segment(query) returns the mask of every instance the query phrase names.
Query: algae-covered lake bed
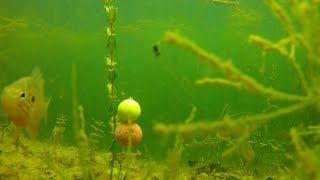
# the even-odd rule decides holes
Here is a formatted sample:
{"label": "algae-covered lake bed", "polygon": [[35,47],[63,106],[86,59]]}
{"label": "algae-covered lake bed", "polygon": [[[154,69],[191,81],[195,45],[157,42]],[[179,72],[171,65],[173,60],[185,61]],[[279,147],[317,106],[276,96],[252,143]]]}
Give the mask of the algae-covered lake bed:
{"label": "algae-covered lake bed", "polygon": [[[88,157],[88,164],[81,165],[79,154],[79,150],[75,147],[68,147],[50,142],[33,142],[22,137],[19,145],[12,144],[12,141],[2,140],[0,144],[1,154],[1,167],[0,171],[2,179],[79,179],[108,179],[110,176],[110,162],[113,155],[109,152],[97,152],[89,148]],[[140,152],[134,152],[130,164],[130,179],[166,179],[166,175],[173,173],[179,173],[178,179],[274,179],[289,178],[294,177],[286,173],[292,173],[289,169],[280,170],[269,176],[266,174],[261,174],[257,176],[244,167],[224,167],[220,164],[209,163],[204,160],[194,161],[190,161],[185,164],[181,164],[180,170],[174,169],[168,169],[167,163],[157,161],[149,156],[151,154],[143,155]],[[120,166],[117,165],[113,170],[113,177],[116,179],[126,179],[126,169],[120,170]],[[125,153],[118,153],[116,156],[121,163],[122,167],[126,167]],[[90,175],[86,177],[83,169],[83,165],[86,170],[90,170]],[[2,138],[8,138],[6,135]]]}
{"label": "algae-covered lake bed", "polygon": [[320,0],[265,0],[257,1],[235,0],[163,0],[103,0],[98,1],[74,0],[41,1],[37,0],[18,2],[5,0],[0,2],[0,90],[1,94],[0,119],[0,179],[108,179],[127,180],[136,179],[165,180],[187,180],[224,179],[228,180],[255,179],[273,180],[280,179],[320,179]]}

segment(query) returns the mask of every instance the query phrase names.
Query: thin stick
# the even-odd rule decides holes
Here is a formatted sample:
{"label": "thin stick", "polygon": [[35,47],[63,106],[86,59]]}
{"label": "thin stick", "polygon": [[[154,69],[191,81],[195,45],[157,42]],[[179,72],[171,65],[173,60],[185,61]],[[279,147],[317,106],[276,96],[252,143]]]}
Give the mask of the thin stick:
{"label": "thin stick", "polygon": [[233,1],[225,0],[209,0],[209,2],[214,3],[224,4],[229,5],[236,5],[241,4],[237,1]]}

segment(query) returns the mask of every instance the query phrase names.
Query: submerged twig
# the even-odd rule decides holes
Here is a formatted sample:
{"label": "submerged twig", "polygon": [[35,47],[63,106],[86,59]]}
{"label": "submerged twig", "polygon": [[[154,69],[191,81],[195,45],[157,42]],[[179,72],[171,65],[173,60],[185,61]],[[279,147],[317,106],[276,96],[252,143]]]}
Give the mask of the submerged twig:
{"label": "submerged twig", "polygon": [[217,132],[221,132],[223,134],[229,134],[233,132],[242,132],[243,128],[248,126],[253,128],[263,124],[278,117],[293,113],[306,108],[320,102],[320,96],[315,98],[311,98],[307,101],[302,102],[286,107],[280,109],[275,111],[260,114],[252,115],[247,115],[239,117],[232,119],[229,117],[225,118],[221,121],[202,121],[194,123],[184,124],[168,124],[168,125],[161,123],[157,123],[154,127],[155,132],[162,135],[168,135],[174,133],[180,134],[181,137],[185,138],[189,138],[193,136],[201,136],[205,135],[206,136],[213,133]]}
{"label": "submerged twig", "polygon": [[234,66],[231,61],[225,61],[219,57],[212,53],[206,51],[197,45],[193,42],[182,36],[176,33],[172,32],[167,32],[165,35],[165,41],[170,44],[179,46],[185,48],[200,57],[204,61],[210,65],[214,69],[219,69],[223,72],[227,79],[235,83],[240,83],[242,88],[255,93],[265,96],[269,97],[275,100],[298,101],[302,101],[306,99],[306,97],[300,95],[292,94],[287,93],[276,90],[275,89],[266,87],[262,84],[258,82],[252,77],[247,75],[239,69]]}
{"label": "submerged twig", "polygon": [[209,2],[218,4],[233,5],[238,5],[241,3],[237,1],[223,0],[209,0]]}
{"label": "submerged twig", "polygon": [[[289,3],[296,17],[294,20],[279,3],[275,0],[265,0],[266,3],[279,19],[287,36],[276,42],[272,42],[269,40],[256,35],[249,36],[249,42],[258,45],[262,50],[264,54],[271,51],[276,51],[288,61],[297,75],[300,83],[302,92],[295,94],[291,92],[283,92],[264,85],[242,71],[233,65],[232,61],[225,60],[212,53],[206,51],[193,42],[177,33],[171,32],[167,32],[164,39],[167,43],[184,48],[198,56],[203,61],[211,66],[214,70],[219,69],[225,77],[223,78],[206,78],[196,81],[196,85],[216,85],[232,87],[240,90],[244,89],[248,91],[265,97],[269,100],[280,100],[290,102],[287,106],[279,107],[272,111],[265,111],[252,115],[239,116],[237,117],[224,116],[223,120],[209,121],[201,121],[185,124],[168,124],[158,123],[154,126],[154,130],[161,135],[167,136],[173,133],[185,139],[198,136],[205,137],[215,133],[223,137],[228,137],[235,135],[239,141],[221,155],[224,157],[230,155],[236,150],[243,148],[241,144],[247,140],[252,132],[263,125],[282,116],[292,114],[310,107],[316,115],[320,115],[320,87],[319,83],[320,79],[320,53],[319,49],[320,43],[319,27],[320,23],[320,14],[318,4],[318,0],[308,1],[291,0]],[[311,179],[319,179],[318,166],[314,161],[319,160],[316,156],[316,152],[306,146],[299,137],[296,130],[292,128],[291,135],[293,144],[296,148],[301,165],[305,175]],[[299,46],[305,49],[306,58],[306,70],[302,70],[302,66],[298,63],[296,51]],[[301,134],[307,136],[313,133],[320,133],[318,124],[313,124],[312,128]],[[246,147],[242,150],[248,151],[248,160],[253,157],[254,153],[251,146]],[[210,2],[229,4],[229,1],[219,0],[210,0]],[[298,24],[294,21],[297,20]]]}

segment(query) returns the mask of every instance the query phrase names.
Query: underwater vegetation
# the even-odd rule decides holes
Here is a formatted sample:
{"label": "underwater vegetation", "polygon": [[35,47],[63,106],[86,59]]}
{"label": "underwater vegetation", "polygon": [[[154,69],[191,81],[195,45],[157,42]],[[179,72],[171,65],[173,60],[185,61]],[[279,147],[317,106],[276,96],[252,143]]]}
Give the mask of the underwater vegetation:
{"label": "underwater vegetation", "polygon": [[[273,101],[282,101],[289,102],[287,106],[279,108],[275,110],[251,115],[245,115],[237,117],[224,116],[222,120],[211,121],[191,122],[188,118],[185,124],[167,124],[159,123],[154,126],[155,131],[164,136],[174,133],[177,137],[177,143],[172,152],[180,154],[182,150],[181,146],[185,140],[196,137],[200,137],[204,138],[215,133],[223,139],[230,141],[230,146],[221,155],[225,159],[239,151],[243,153],[244,158],[249,161],[254,158],[254,152],[248,140],[251,134],[265,124],[280,117],[308,109],[312,112],[312,121],[317,122],[320,115],[319,103],[320,75],[319,67],[320,63],[320,46],[319,24],[320,20],[319,1],[307,1],[291,0],[287,2],[288,8],[283,7],[275,0],[265,0],[266,3],[280,21],[286,34],[286,36],[276,42],[271,41],[258,35],[250,35],[248,41],[258,47],[265,53],[276,52],[287,59],[298,78],[301,90],[301,94],[294,94],[290,92],[283,92],[258,82],[252,77],[243,72],[234,65],[231,60],[226,60],[221,58],[213,53],[209,53],[195,43],[180,34],[173,32],[166,32],[164,41],[169,44],[183,48],[197,55],[201,61],[211,66],[214,72],[219,71],[223,72],[224,78],[204,78],[196,81],[196,85],[203,86],[228,86],[239,90],[243,90],[269,98]],[[290,172],[287,178],[310,179],[319,179],[320,160],[318,155],[319,151],[319,144],[306,143],[319,139],[319,133],[310,129],[319,129],[319,123],[306,123],[300,127],[292,127],[289,133],[296,152],[294,157],[297,161],[293,170],[284,170]],[[306,55],[303,59],[297,58],[297,51],[302,49]],[[180,160],[177,158],[174,166],[177,168]],[[303,70],[300,63],[307,64]],[[179,176],[176,169],[175,178]],[[230,138],[237,141],[231,142]],[[191,116],[195,116],[192,112]],[[172,161],[169,166],[172,166]]]}
{"label": "underwater vegetation", "polygon": [[[269,53],[277,53],[286,60],[294,72],[298,82],[298,90],[287,92],[264,84],[242,70],[235,65],[232,60],[222,58],[213,52],[209,52],[184,36],[174,31],[169,31],[165,33],[163,41],[169,45],[180,47],[196,55],[200,62],[210,67],[214,73],[218,72],[222,73],[223,77],[206,77],[195,81],[195,86],[223,86],[233,88],[240,91],[246,91],[254,95],[266,97],[271,102],[281,102],[281,106],[273,107],[255,114],[248,114],[232,115],[224,111],[219,119],[205,120],[196,120],[198,110],[196,106],[192,108],[189,116],[180,124],[168,124],[158,121],[153,127],[154,132],[163,138],[173,137],[174,141],[173,146],[168,151],[167,157],[163,162],[159,162],[153,158],[146,147],[143,153],[134,151],[134,147],[140,145],[143,130],[139,125],[139,116],[143,111],[138,103],[132,97],[122,101],[117,92],[117,32],[116,20],[119,9],[112,4],[112,0],[105,0],[105,9],[107,24],[105,35],[107,43],[105,63],[107,80],[106,88],[109,122],[95,120],[92,124],[87,122],[85,107],[78,102],[77,81],[77,66],[73,63],[71,72],[72,110],[72,118],[61,115],[56,118],[56,122],[49,139],[43,142],[27,137],[23,133],[19,133],[19,139],[13,142],[12,138],[16,131],[16,125],[0,124],[0,179],[154,179],[264,179],[320,179],[320,126],[319,122],[320,112],[320,0],[289,0],[285,1],[265,0],[266,4],[281,23],[285,36],[274,42],[259,35],[250,35],[247,41],[262,51],[263,56]],[[286,143],[272,139],[257,140],[256,133],[273,121],[284,121],[298,114],[297,118],[302,118],[300,126],[290,127],[289,131],[285,132],[290,141]],[[13,28],[20,28],[25,26],[24,21],[1,17],[0,39]],[[213,148],[208,152],[211,159],[184,159],[184,152],[208,148]],[[65,133],[67,123],[71,123],[77,144],[69,147],[60,144]],[[97,147],[104,135],[109,132],[104,131],[106,125],[110,126],[114,138],[109,140],[109,149],[98,152]],[[232,0],[209,0],[213,4],[232,7],[240,5],[242,1]],[[4,68],[2,60],[7,58],[4,55],[7,50],[0,50],[0,65]],[[152,46],[155,56],[160,56],[158,44]],[[86,126],[93,128],[93,132],[87,133]],[[4,84],[5,77],[1,76],[0,85]],[[306,112],[306,116],[299,115],[300,112]]]}

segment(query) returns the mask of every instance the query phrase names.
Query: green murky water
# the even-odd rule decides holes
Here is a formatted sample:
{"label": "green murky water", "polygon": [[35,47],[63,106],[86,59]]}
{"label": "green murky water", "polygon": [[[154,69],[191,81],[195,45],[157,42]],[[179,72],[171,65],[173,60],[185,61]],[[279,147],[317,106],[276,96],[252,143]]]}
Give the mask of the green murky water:
{"label": "green murky water", "polygon": [[[299,160],[302,156],[297,153],[290,134],[290,128],[307,129],[312,125],[317,130],[310,135],[301,137],[301,141],[306,141],[304,148],[309,147],[311,152],[319,152],[319,122],[319,112],[310,107],[274,118],[266,123],[255,127],[231,156],[227,158],[223,157],[224,152],[242,139],[237,133],[225,137],[219,132],[211,132],[205,136],[190,138],[181,142],[181,159],[175,161],[176,165],[170,164],[170,153],[174,155],[175,134],[164,137],[155,132],[154,128],[157,123],[172,124],[183,123],[188,118],[193,107],[198,108],[192,123],[220,121],[226,117],[236,118],[249,116],[259,113],[274,112],[293,103],[284,101],[276,101],[267,96],[223,86],[197,86],[194,81],[207,77],[225,77],[220,70],[214,70],[207,64],[199,62],[199,58],[190,52],[169,45],[162,40],[166,31],[173,31],[189,38],[204,49],[226,60],[230,60],[240,70],[264,85],[283,92],[300,95],[304,94],[298,76],[286,58],[275,51],[265,53],[257,46],[248,41],[249,35],[254,34],[276,42],[288,35],[281,24],[264,1],[236,1],[240,4],[211,3],[207,1],[175,0],[167,1],[115,0],[111,4],[119,9],[115,25],[116,37],[116,88],[119,101],[132,97],[139,102],[142,111],[138,123],[143,131],[143,139],[141,144],[131,150],[142,154],[132,163],[134,175],[130,178],[145,179],[196,179],[225,178],[230,179],[297,178],[302,178],[303,173],[308,174],[307,178],[319,178],[318,174],[311,175],[304,171],[295,173],[295,169],[308,164]],[[23,76],[29,75],[34,66],[38,66],[42,71],[45,81],[45,94],[52,99],[48,111],[48,124],[41,124],[39,136],[35,142],[29,142],[28,138],[22,138],[20,148],[8,143],[11,138],[7,128],[11,122],[1,108],[1,131],[3,135],[1,140],[0,179],[30,178],[30,171],[38,171],[39,178],[54,178],[80,179],[91,178],[80,173],[81,164],[59,163],[56,157],[77,156],[77,151],[63,149],[77,147],[78,141],[75,137],[74,132],[72,96],[72,64],[76,66],[77,81],[76,86],[78,104],[84,107],[86,133],[89,139],[97,126],[96,122],[102,122],[94,151],[105,160],[98,159],[91,167],[101,166],[100,175],[94,167],[92,179],[108,179],[110,174],[109,159],[102,153],[108,153],[113,137],[110,122],[111,114],[108,110],[110,102],[106,88],[108,81],[106,62],[108,37],[106,36],[107,18],[104,1],[74,1],[70,0],[42,1],[35,0],[19,2],[5,0],[0,3],[0,89]],[[18,167],[20,163],[14,163],[4,157],[9,154],[18,159],[39,157],[35,154],[50,154],[42,162],[51,176],[46,176],[43,170],[36,167],[32,170],[28,169],[24,172],[10,174],[7,170],[8,166]],[[59,118],[65,119],[63,135],[57,146],[62,149],[61,154],[49,153],[58,150],[48,143]],[[304,73],[308,74],[306,51],[300,46],[296,46],[296,59]],[[280,1],[292,17],[291,9],[287,2]],[[315,158],[310,168],[319,167],[319,157]],[[155,56],[152,47],[156,43],[160,54]],[[122,179],[126,179],[126,167],[122,167]],[[178,176],[171,176],[169,169],[173,166],[180,170],[170,170]],[[126,151],[118,145],[116,152]],[[25,167],[28,167],[29,161],[22,161]],[[301,29],[298,22],[294,21],[294,25]],[[308,83],[313,79],[306,75]],[[145,167],[146,162],[154,164]],[[155,164],[162,165],[155,169]],[[71,175],[74,170],[78,175]],[[142,169],[140,173],[135,168]],[[319,15],[319,5],[317,11]]]}

